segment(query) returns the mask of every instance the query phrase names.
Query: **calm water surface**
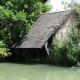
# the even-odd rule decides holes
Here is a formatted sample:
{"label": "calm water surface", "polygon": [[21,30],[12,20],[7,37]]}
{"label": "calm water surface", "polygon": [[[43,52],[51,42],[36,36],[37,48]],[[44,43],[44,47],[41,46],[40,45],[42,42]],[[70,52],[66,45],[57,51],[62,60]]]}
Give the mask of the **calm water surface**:
{"label": "calm water surface", "polygon": [[20,64],[6,63],[0,63],[0,80],[80,80],[80,68],[76,68],[76,69],[68,67],[60,67],[47,65],[39,64],[30,65],[24,64]]}

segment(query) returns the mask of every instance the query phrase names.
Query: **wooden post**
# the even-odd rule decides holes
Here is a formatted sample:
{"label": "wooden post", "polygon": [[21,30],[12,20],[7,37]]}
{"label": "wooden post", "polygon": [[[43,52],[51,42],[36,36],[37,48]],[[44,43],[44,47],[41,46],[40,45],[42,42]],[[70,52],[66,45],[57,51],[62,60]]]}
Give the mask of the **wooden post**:
{"label": "wooden post", "polygon": [[44,47],[47,54],[47,59],[51,59],[51,55],[49,49],[50,48],[52,48],[51,43],[52,43],[54,38],[54,34],[52,34],[48,41],[45,43]]}
{"label": "wooden post", "polygon": [[47,55],[47,59],[49,59],[49,55],[50,55],[48,47],[48,42],[47,42],[44,47],[45,47],[45,48]]}

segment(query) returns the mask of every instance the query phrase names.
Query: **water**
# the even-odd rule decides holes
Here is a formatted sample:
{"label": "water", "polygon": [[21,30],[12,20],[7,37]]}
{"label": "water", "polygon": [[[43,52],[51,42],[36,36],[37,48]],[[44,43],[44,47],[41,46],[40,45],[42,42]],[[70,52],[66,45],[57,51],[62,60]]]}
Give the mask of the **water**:
{"label": "water", "polygon": [[6,63],[0,63],[0,80],[80,80],[80,69],[78,68],[63,67],[51,66],[50,65],[36,64],[31,65],[25,64],[20,64]]}

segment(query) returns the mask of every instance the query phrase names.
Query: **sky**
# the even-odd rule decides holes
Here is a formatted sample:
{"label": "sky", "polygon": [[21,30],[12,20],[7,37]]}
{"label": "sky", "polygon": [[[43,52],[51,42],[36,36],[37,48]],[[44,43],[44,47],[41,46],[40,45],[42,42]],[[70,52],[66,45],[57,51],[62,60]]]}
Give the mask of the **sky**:
{"label": "sky", "polygon": [[61,2],[63,0],[50,0],[50,4],[53,6],[53,10],[52,8],[51,12],[59,11],[63,11],[64,10],[62,5]]}
{"label": "sky", "polygon": [[[53,6],[53,10],[52,8],[51,12],[64,11],[64,10],[63,6],[61,2],[64,1],[70,3],[72,1],[70,0],[50,0],[50,4]],[[80,0],[74,0],[76,1],[80,1]]]}

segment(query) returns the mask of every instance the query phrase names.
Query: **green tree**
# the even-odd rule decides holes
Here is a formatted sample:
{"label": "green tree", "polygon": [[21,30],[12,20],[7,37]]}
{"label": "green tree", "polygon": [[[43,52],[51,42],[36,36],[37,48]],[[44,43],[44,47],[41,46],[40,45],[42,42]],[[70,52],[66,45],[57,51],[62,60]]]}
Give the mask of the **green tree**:
{"label": "green tree", "polygon": [[28,32],[32,27],[30,26],[34,23],[35,19],[39,14],[47,12],[51,9],[51,5],[47,4],[43,4],[38,0],[0,0],[0,57],[3,57],[8,55],[9,48],[8,50],[8,48],[12,46],[15,42],[19,41],[24,35],[28,33]]}
{"label": "green tree", "polygon": [[[40,1],[36,0],[0,0],[0,34],[1,38],[0,36],[0,41],[4,43],[6,47],[9,47],[13,45],[11,44],[13,44],[17,41],[21,39],[24,35],[28,33],[28,32],[31,28],[32,23],[33,24],[36,17],[38,15],[41,13],[44,13],[50,10],[51,8],[52,7],[48,4],[42,4]],[[0,46],[1,47],[2,47],[1,43]]]}

